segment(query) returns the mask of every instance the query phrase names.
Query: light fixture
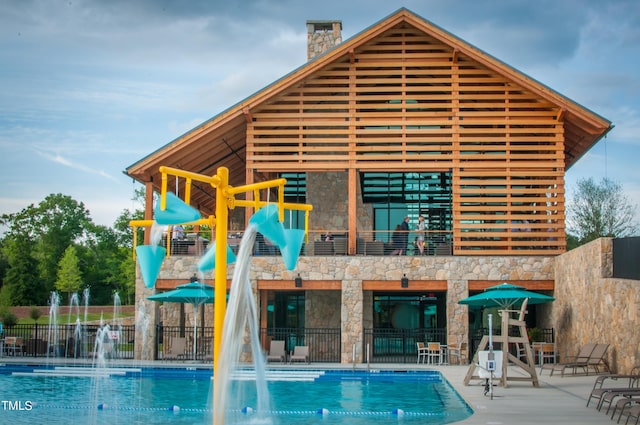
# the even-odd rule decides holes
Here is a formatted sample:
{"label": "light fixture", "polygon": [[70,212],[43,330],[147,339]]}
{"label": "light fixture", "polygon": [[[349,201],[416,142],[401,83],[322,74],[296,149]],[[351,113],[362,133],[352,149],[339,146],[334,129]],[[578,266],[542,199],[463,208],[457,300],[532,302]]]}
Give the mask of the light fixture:
{"label": "light fixture", "polygon": [[302,286],[302,277],[301,279],[300,274],[298,274],[294,281],[295,283],[295,287],[297,288],[301,288]]}
{"label": "light fixture", "polygon": [[409,284],[409,281],[405,274],[403,274],[403,277],[401,279],[401,287],[404,288],[408,288]]}

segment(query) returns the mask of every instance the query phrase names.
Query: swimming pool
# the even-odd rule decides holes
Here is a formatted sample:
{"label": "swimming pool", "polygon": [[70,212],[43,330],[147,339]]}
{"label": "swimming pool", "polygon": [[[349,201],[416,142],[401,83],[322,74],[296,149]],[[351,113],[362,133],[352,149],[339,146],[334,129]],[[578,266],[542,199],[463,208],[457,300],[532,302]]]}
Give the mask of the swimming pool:
{"label": "swimming pool", "polygon": [[[78,368],[23,366],[0,366],[0,423],[30,424],[39,423],[64,424],[71,422],[82,424],[194,424],[211,423],[211,369],[185,368],[117,368],[106,369],[99,373],[88,368]],[[395,424],[400,421],[406,424],[445,424],[460,421],[471,415],[472,411],[438,371],[397,372],[389,371],[314,370],[268,370],[267,377],[270,396],[269,416],[274,424]],[[233,382],[234,396],[227,406],[227,423],[252,423],[258,419],[251,409],[256,406],[255,385],[251,384],[253,370],[236,371]]]}

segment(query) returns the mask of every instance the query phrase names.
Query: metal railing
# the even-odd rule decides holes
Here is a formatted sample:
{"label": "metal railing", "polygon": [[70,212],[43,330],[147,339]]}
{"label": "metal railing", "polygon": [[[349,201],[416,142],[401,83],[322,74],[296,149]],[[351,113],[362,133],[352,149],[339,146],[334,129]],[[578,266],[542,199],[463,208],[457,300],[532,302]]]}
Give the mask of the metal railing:
{"label": "metal railing", "polygon": [[287,353],[291,353],[296,346],[309,346],[309,362],[324,362],[329,363],[336,362],[340,363],[341,351],[341,332],[339,328],[308,328],[304,329],[292,328],[278,328],[266,329],[262,328],[260,337],[262,346],[267,353],[269,349],[270,342],[276,340],[285,341],[285,349]]}
{"label": "metal railing", "polygon": [[[158,325],[156,328],[156,340],[154,358],[162,360],[190,360],[213,361],[213,347],[214,327],[198,327],[195,333],[193,327],[185,326],[166,326]],[[195,347],[194,346],[194,336],[195,334]]]}
{"label": "metal railing", "polygon": [[[260,342],[264,353],[268,353],[271,340],[285,340],[285,350],[289,353],[293,351],[296,346],[309,346],[309,357],[311,362],[340,362],[341,336],[340,329],[309,328],[305,329],[289,328],[275,328],[271,329],[260,329]],[[155,358],[163,360],[194,360],[193,333],[193,328],[176,326],[157,326],[157,340]],[[213,359],[212,351],[214,331],[213,327],[198,327],[197,332],[195,355],[195,360],[208,361]],[[250,349],[247,345],[242,351],[247,351]]]}
{"label": "metal railing", "polygon": [[363,362],[378,363],[415,363],[417,360],[417,342],[438,342],[442,344],[446,344],[446,328],[401,329],[373,328],[375,329],[364,329],[363,358]]}
{"label": "metal railing", "polygon": [[[407,255],[411,256],[424,255],[436,256],[452,255],[451,231],[425,231],[420,234],[424,236],[424,247],[421,254],[416,238],[419,234],[415,231],[401,232],[394,237],[394,231],[384,230],[357,231],[356,242],[356,255],[378,256],[387,255]],[[310,255],[321,256],[348,255],[348,234],[346,230],[327,229],[310,231],[307,239],[303,243],[300,250],[300,256]],[[209,245],[211,236],[211,231],[205,232],[190,232],[180,239],[171,239],[171,233],[161,239],[161,245],[165,247],[170,246],[170,255],[194,256],[203,254]],[[279,247],[264,238],[261,234],[257,234],[254,244],[253,255],[260,256],[274,256],[281,255]],[[232,251],[237,254],[243,233],[236,231],[229,231],[227,239],[227,243]]]}
{"label": "metal railing", "polygon": [[[135,325],[117,326],[110,328],[110,332],[104,332],[103,344],[96,344],[96,338],[102,326],[93,324],[85,325],[70,324],[66,325],[20,324],[4,329],[2,336],[3,340],[9,337],[20,337],[20,347],[11,351],[14,356],[18,354],[29,357],[95,358],[100,353],[107,359],[134,359]],[[8,354],[6,345],[4,351],[3,355]]]}
{"label": "metal railing", "polygon": [[[471,357],[477,350],[479,346],[483,336],[488,335],[488,328],[476,328],[478,329],[471,330],[469,335],[470,339],[470,343],[469,345],[471,348],[470,353]],[[542,336],[540,342],[555,343],[555,332],[554,328],[540,328]],[[519,336],[518,330],[514,328],[510,330],[510,336]],[[494,329],[493,334],[495,335],[499,335],[501,331]]]}

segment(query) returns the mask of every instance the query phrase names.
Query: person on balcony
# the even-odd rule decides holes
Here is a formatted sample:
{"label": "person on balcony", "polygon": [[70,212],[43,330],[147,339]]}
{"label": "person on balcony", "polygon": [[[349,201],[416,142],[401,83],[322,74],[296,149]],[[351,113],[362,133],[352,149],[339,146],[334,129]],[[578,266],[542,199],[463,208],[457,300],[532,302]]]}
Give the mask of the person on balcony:
{"label": "person on balcony", "polygon": [[418,222],[416,230],[418,234],[417,238],[416,239],[416,247],[417,245],[419,251],[419,255],[424,255],[425,241],[425,222],[424,218],[421,214],[418,218]]}
{"label": "person on balcony", "polygon": [[410,219],[407,215],[403,221],[400,225],[401,226],[402,240],[402,246],[401,250],[402,252],[398,255],[403,255],[403,253],[406,253],[407,247],[408,246],[409,232],[410,226],[409,228]]}
{"label": "person on balcony", "polygon": [[392,239],[393,251],[389,255],[402,255],[403,251],[404,235],[402,231],[402,227],[399,223],[395,229],[392,235]]}

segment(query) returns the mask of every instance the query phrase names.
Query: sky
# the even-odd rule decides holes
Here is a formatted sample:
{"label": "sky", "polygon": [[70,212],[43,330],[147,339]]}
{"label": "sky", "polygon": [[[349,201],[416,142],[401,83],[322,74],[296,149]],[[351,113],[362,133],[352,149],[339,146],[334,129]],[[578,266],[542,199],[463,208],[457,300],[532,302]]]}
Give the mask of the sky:
{"label": "sky", "polygon": [[615,127],[568,171],[566,180],[569,199],[579,179],[593,177],[597,182],[606,177],[620,183],[631,205],[640,206],[640,0],[405,0],[325,0],[318,2],[299,0],[1,0],[0,5],[0,179],[4,182],[0,194],[0,214],[13,213],[40,202],[50,193],[62,193],[84,203],[95,223],[110,226],[123,210],[139,207],[132,199],[138,185],[122,173],[128,166],[293,70],[306,63],[306,20],[342,20],[344,41],[404,7],[611,121]]}

